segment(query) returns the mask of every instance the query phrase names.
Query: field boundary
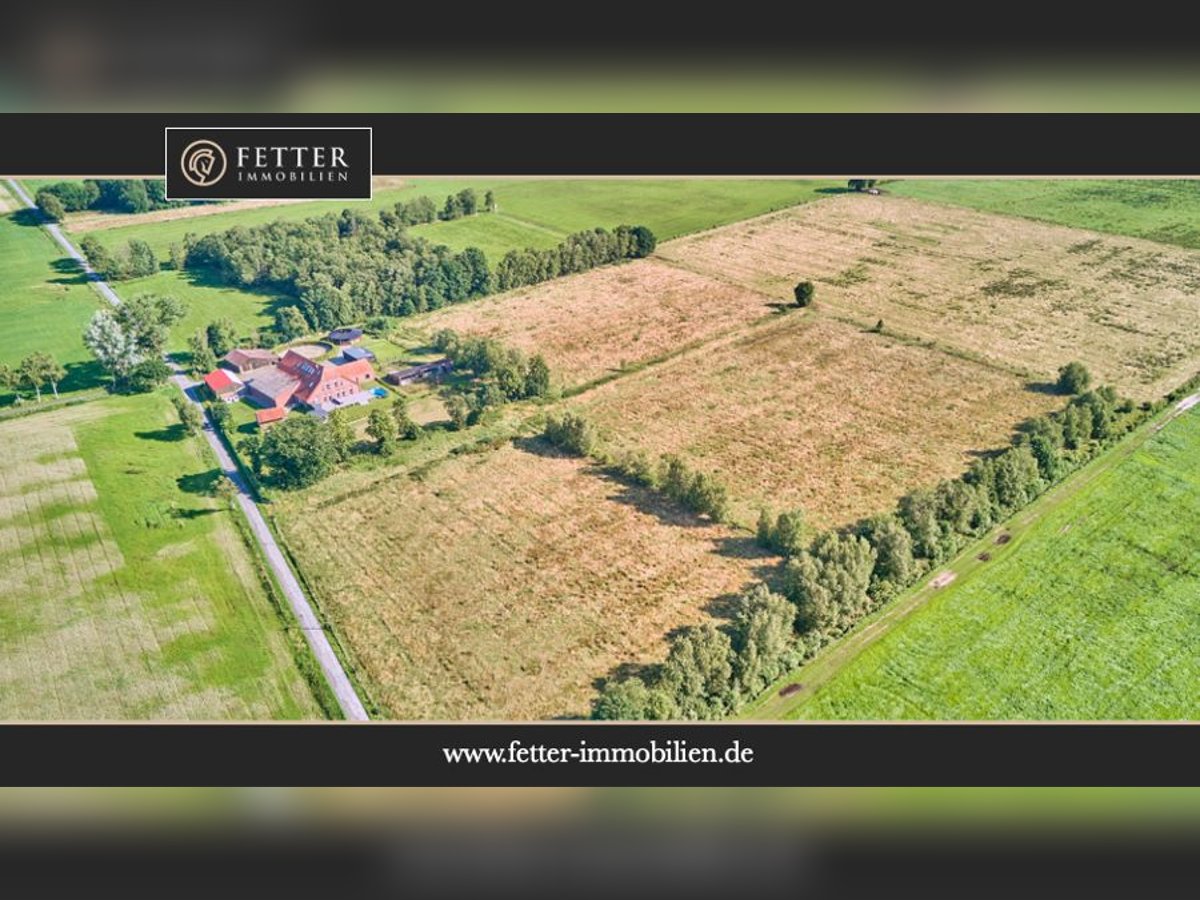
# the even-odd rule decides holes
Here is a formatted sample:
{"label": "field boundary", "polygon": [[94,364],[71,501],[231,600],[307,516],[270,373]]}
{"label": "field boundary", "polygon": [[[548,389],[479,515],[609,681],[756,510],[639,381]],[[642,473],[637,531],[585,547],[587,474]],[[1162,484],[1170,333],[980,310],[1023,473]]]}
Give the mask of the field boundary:
{"label": "field boundary", "polygon": [[[926,605],[938,592],[939,586],[934,586],[939,574],[952,573],[957,584],[967,581],[984,568],[984,562],[977,558],[983,552],[990,553],[989,563],[1011,554],[1021,545],[1030,528],[1048,512],[1092,483],[1095,479],[1134,454],[1168,422],[1180,414],[1179,404],[1172,404],[1139,425],[1134,430],[1009,518],[995,525],[984,535],[968,545],[954,557],[927,573],[918,584],[884,607],[860,621],[852,630],[824,649],[811,661],[781,677],[735,718],[783,720],[872,644]],[[778,692],[794,682],[802,686],[783,697]],[[997,545],[997,537],[1004,534],[1012,536],[1006,542]]]}

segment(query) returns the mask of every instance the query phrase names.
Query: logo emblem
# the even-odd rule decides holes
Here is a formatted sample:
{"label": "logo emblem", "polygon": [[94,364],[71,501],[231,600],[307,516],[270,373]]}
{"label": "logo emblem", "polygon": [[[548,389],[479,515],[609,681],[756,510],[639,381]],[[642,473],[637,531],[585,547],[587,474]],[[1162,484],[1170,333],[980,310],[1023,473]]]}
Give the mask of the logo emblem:
{"label": "logo emblem", "polygon": [[227,160],[224,150],[212,140],[202,139],[190,143],[181,154],[181,169],[184,176],[190,183],[198,187],[208,187],[218,182],[224,176],[227,166]]}

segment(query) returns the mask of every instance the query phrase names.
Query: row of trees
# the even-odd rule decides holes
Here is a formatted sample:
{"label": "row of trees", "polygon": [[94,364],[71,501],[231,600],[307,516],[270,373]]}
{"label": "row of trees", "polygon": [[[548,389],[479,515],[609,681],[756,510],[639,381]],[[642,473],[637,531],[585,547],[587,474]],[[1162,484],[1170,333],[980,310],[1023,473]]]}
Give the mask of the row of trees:
{"label": "row of trees", "polygon": [[495,274],[495,288],[504,291],[539,283],[558,277],[581,272],[600,266],[628,259],[641,258],[650,255],[656,247],[656,237],[646,226],[628,226],[622,225],[611,231],[599,228],[570,235],[556,247],[545,249],[512,250],[505,254],[497,266]]}
{"label": "row of trees", "polygon": [[[420,198],[374,217],[350,210],[297,222],[279,221],[251,228],[239,227],[201,237],[186,235],[180,255],[185,268],[204,269],[218,280],[241,287],[267,288],[294,298],[294,308],[311,329],[324,329],[377,316],[405,316],[592,267],[647,254],[654,248],[654,235],[645,228],[621,226],[612,233],[601,229],[569,236],[558,248],[538,251],[511,252],[493,274],[485,254],[476,247],[457,252],[408,234],[407,225],[428,211],[412,209]],[[277,323],[288,331],[299,327],[293,313],[286,313],[290,320]]]}
{"label": "row of trees", "polygon": [[39,351],[26,356],[15,368],[0,364],[0,387],[16,391],[28,388],[34,391],[37,402],[41,402],[41,393],[44,387],[49,386],[57,399],[59,385],[66,376],[66,370],[52,355]]}
{"label": "row of trees", "polygon": [[562,415],[548,417],[541,435],[546,441],[576,455],[591,457],[608,466],[621,477],[640,485],[662,493],[681,506],[699,515],[704,515],[718,522],[726,519],[728,512],[728,491],[722,480],[714,474],[693,470],[677,455],[668,453],[654,460],[643,451],[628,452],[614,457],[600,450],[597,431],[587,419],[577,414],[568,412]]}
{"label": "row of trees", "polygon": [[94,271],[106,280],[115,281],[147,276],[157,273],[160,267],[156,256],[151,246],[146,241],[139,239],[130,239],[124,248],[110,250],[89,234],[81,240],[80,247]]}
{"label": "row of trees", "polygon": [[[1010,447],[974,462],[963,476],[904,496],[893,512],[869,517],[848,528],[811,535],[800,510],[761,514],[757,531],[759,542],[784,556],[778,598],[762,584],[744,598],[727,628],[690,629],[673,639],[667,662],[640,676],[608,683],[593,705],[595,718],[714,718],[727,714],[788,670],[849,629],[865,615],[890,600],[1087,461],[1147,415],[1107,386],[1075,396],[1064,409],[1030,420]],[[749,618],[760,624],[752,653],[746,639]],[[1077,387],[1091,382],[1082,366],[1071,369]]]}
{"label": "row of trees", "polygon": [[83,336],[84,343],[110,378],[112,390],[146,391],[164,383],[170,374],[169,368],[162,359],[171,327],[187,315],[187,305],[172,297],[149,294],[139,294],[117,307],[96,311]]}
{"label": "row of trees", "polygon": [[452,361],[457,372],[471,374],[471,381],[447,389],[447,408],[454,428],[463,428],[477,423],[487,409],[512,401],[543,398],[551,394],[551,374],[545,359],[539,354],[528,356],[516,348],[507,347],[495,339],[476,337],[463,337],[448,328],[434,333],[432,346]]}
{"label": "row of trees", "polygon": [[630,678],[609,681],[593,705],[592,718],[609,720],[666,719],[704,720],[720,718],[735,710],[742,700],[755,696],[799,662],[801,656],[794,638],[795,606],[760,583],[737,599],[730,624],[724,629],[710,624],[685,628],[674,637],[666,661]]}
{"label": "row of trees", "polygon": [[138,213],[177,206],[186,205],[186,201],[168,201],[165,196],[165,182],[160,179],[88,179],[81,181],[65,181],[42,187],[36,194],[35,201],[42,213],[52,220],[60,222],[66,213],[91,209],[125,213]]}

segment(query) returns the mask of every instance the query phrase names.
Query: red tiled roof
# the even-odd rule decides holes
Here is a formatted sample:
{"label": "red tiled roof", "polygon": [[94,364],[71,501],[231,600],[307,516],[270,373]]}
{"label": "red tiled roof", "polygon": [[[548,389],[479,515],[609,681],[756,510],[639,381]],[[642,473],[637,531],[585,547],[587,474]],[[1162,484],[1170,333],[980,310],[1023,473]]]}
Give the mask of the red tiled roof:
{"label": "red tiled roof", "polygon": [[238,389],[242,386],[241,382],[224,369],[215,369],[204,376],[204,382],[214,393],[219,394]]}
{"label": "red tiled roof", "polygon": [[273,407],[271,408],[256,410],[256,421],[260,425],[278,421],[284,419],[287,414],[287,410],[282,407]]}

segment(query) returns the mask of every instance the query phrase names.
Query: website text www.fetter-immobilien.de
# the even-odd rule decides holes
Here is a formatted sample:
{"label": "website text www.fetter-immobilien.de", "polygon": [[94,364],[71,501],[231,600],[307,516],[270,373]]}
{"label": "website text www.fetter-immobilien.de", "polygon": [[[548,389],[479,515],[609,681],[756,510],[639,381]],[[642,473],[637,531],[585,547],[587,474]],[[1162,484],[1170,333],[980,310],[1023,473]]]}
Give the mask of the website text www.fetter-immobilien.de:
{"label": "website text www.fetter-immobilien.de", "polygon": [[447,764],[610,764],[614,763],[643,764],[748,764],[754,761],[754,749],[735,740],[724,746],[691,746],[687,740],[673,739],[660,742],[653,739],[641,744],[625,746],[591,745],[583,738],[574,746],[551,745],[514,740],[502,746],[462,746],[441,748]]}

